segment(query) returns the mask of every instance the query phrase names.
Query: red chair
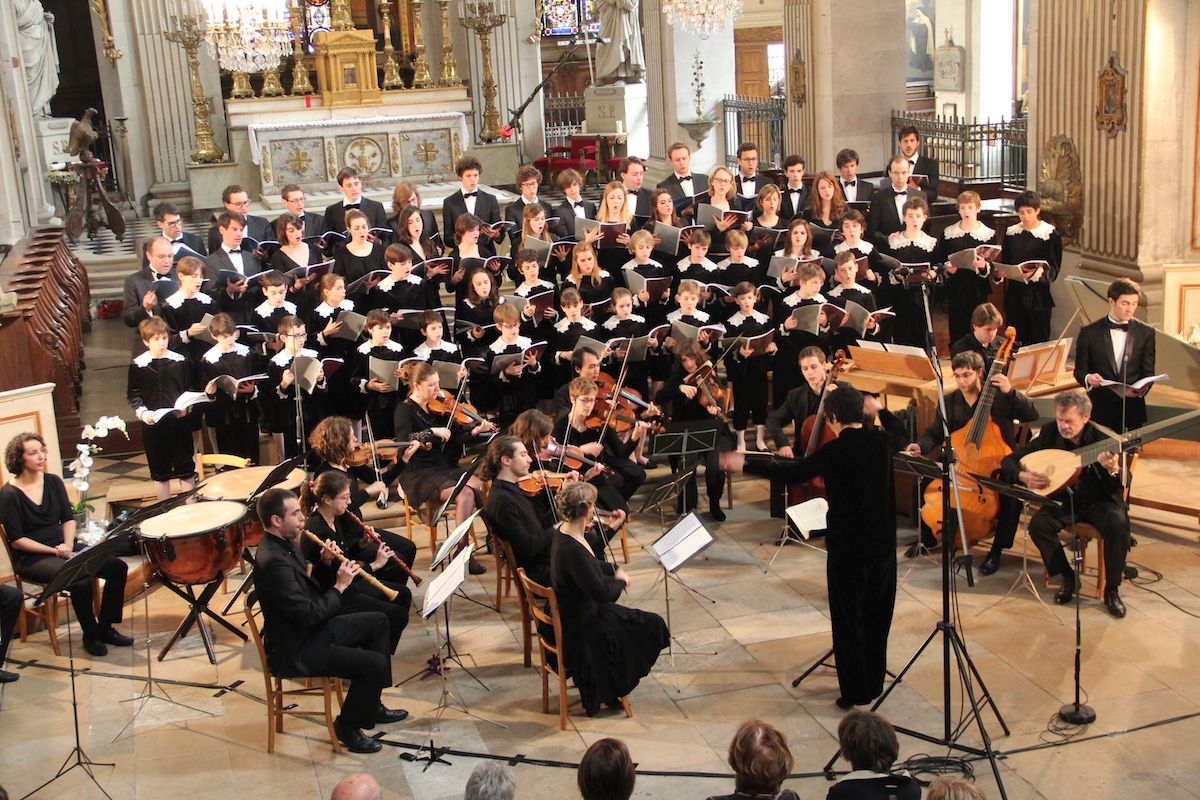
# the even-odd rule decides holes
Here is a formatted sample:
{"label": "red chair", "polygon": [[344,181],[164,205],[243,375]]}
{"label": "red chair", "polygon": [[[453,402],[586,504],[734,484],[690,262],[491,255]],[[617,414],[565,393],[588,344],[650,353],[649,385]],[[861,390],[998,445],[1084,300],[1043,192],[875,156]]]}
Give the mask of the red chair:
{"label": "red chair", "polygon": [[565,155],[570,153],[570,148],[566,146],[554,146],[548,148],[545,156],[538,158],[533,161],[533,166],[542,172],[545,183],[549,183],[553,174],[553,170],[552,163],[556,158],[561,160]]}
{"label": "red chair", "polygon": [[569,153],[567,157],[551,160],[552,171],[561,171],[567,169],[574,169],[582,175],[586,186],[589,173],[595,175],[598,164],[597,160],[598,140],[593,136],[572,136],[569,141]]}

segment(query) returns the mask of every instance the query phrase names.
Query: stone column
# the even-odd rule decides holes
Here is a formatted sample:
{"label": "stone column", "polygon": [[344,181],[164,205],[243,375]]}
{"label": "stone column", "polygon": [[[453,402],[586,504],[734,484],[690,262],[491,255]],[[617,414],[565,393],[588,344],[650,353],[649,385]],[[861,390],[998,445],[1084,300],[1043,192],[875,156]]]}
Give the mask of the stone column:
{"label": "stone column", "polygon": [[[787,61],[785,142],[788,152],[798,154],[806,159],[807,171],[811,173],[832,165],[832,157],[827,155],[833,147],[826,130],[818,126],[818,95],[826,102],[831,93],[828,86],[828,69],[817,69],[816,59],[818,35],[821,30],[828,31],[828,18],[817,16],[816,0],[785,0],[783,24],[785,51]],[[802,80],[803,101],[798,103]],[[818,93],[818,81],[822,81],[823,92]]]}

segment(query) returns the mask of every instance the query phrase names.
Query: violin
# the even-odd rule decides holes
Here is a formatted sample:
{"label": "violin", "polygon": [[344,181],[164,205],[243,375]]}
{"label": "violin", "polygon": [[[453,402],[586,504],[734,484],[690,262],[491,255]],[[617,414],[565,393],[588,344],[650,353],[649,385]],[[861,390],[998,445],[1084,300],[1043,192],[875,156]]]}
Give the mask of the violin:
{"label": "violin", "polygon": [[346,459],[345,464],[350,467],[358,467],[372,462],[377,457],[388,462],[395,462],[400,452],[413,444],[418,444],[418,449],[429,450],[433,447],[431,440],[415,438],[409,441],[397,441],[390,439],[380,439],[373,445],[369,443],[361,443],[354,448]]}
{"label": "violin", "polygon": [[519,479],[516,484],[526,496],[534,497],[547,490],[554,492],[560,489],[571,476],[571,472],[555,472],[539,469]]}
{"label": "violin", "polygon": [[585,466],[588,468],[599,467],[604,474],[611,474],[611,468],[585,455],[580,448],[573,446],[564,447],[553,441],[547,445],[547,452],[554,456],[556,461],[560,461],[560,466],[565,467],[569,470],[578,470]]}
{"label": "violin", "polygon": [[490,422],[479,414],[477,408],[470,403],[462,402],[455,403],[454,399],[444,392],[439,392],[439,394],[429,401],[428,407],[431,412],[441,415],[449,415],[453,410],[454,414],[452,421],[465,426],[473,426]]}
{"label": "violin", "polygon": [[[644,411],[649,410],[651,404],[642,398],[641,393],[634,389],[623,386],[615,395],[619,402],[632,410],[636,406]],[[606,373],[600,372],[595,381],[598,388],[597,400],[611,401],[614,396],[617,382],[614,378]],[[665,423],[670,421],[668,417],[661,412],[653,418]]]}
{"label": "violin", "polygon": [[684,377],[683,383],[697,388],[696,399],[704,409],[715,410],[719,413],[724,413],[728,407],[730,397],[729,390],[718,382],[715,375],[715,368],[711,361],[707,361],[698,368]]}
{"label": "violin", "polygon": [[[829,386],[835,382],[846,361],[846,354],[840,350],[836,353],[830,372],[822,384],[817,409],[802,422],[800,437],[807,443],[802,457],[808,458],[818,449],[834,439],[834,435],[825,423],[825,415],[824,410]],[[818,476],[804,483],[788,485],[788,505],[793,505],[817,497],[825,496],[824,480]]]}

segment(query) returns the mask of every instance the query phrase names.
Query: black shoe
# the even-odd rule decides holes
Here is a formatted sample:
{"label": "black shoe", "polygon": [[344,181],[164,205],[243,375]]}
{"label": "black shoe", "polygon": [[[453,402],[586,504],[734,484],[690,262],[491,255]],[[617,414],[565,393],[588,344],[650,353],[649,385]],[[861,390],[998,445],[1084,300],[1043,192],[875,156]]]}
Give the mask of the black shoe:
{"label": "black shoe", "polygon": [[108,654],[107,648],[101,636],[93,637],[84,635],[83,640],[83,645],[86,652],[95,657],[102,657]]}
{"label": "black shoe", "polygon": [[472,556],[469,560],[468,569],[469,567],[469,574],[474,575],[481,575],[487,573],[487,568]]}
{"label": "black shoe", "polygon": [[986,576],[991,575],[998,571],[999,567],[999,558],[998,554],[989,553],[980,566],[979,570],[982,575]]}
{"label": "black shoe", "polygon": [[125,647],[132,646],[134,642],[132,638],[122,634],[110,625],[103,628],[100,632],[100,638],[104,643],[116,646]]}
{"label": "black shoe", "polygon": [[840,695],[835,701],[837,707],[842,710],[847,711],[854,707],[856,703]]}
{"label": "black shoe", "polygon": [[1118,593],[1118,589],[1109,589],[1105,591],[1103,600],[1106,607],[1110,614],[1116,618],[1124,618],[1126,615],[1126,608]]}
{"label": "black shoe", "polygon": [[1073,578],[1069,579],[1064,578],[1063,584],[1054,597],[1055,604],[1063,605],[1069,604],[1074,598],[1075,594]]}
{"label": "black shoe", "polygon": [[20,674],[13,672],[4,670],[0,670],[0,684],[15,682],[20,678]]}
{"label": "black shoe", "polygon": [[378,752],[382,746],[377,740],[364,736],[358,729],[345,724],[340,716],[334,720],[334,731],[339,742],[351,752],[356,753],[371,753]]}
{"label": "black shoe", "polygon": [[720,500],[715,501],[710,501],[709,514],[716,522],[722,522],[726,520],[726,515],[721,507]]}
{"label": "black shoe", "polygon": [[409,717],[409,711],[402,709],[388,709],[381,703],[376,711],[375,722],[378,724],[390,724],[402,721]]}
{"label": "black shoe", "polygon": [[661,466],[660,462],[654,459],[648,459],[646,463],[643,465],[643,469],[647,470],[647,471],[655,469]]}

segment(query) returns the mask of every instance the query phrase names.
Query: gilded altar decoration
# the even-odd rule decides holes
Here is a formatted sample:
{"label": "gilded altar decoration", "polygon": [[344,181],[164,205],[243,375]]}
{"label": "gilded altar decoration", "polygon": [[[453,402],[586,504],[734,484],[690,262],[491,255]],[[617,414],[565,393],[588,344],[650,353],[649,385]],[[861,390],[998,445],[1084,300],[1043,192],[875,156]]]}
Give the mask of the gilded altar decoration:
{"label": "gilded altar decoration", "polygon": [[806,64],[799,48],[794,51],[789,67],[789,95],[791,100],[797,108],[802,108],[807,100],[807,73]]}
{"label": "gilded altar decoration", "polygon": [[1078,151],[1074,143],[1069,137],[1060,134],[1050,138],[1043,156],[1038,178],[1037,190],[1040,197],[1043,216],[1056,227],[1065,245],[1070,245],[1077,240],[1083,218],[1082,175]]}
{"label": "gilded altar decoration", "polygon": [[181,17],[172,17],[173,29],[165,31],[163,35],[166,40],[178,44],[184,48],[189,68],[191,103],[193,112],[194,144],[189,157],[192,163],[216,163],[223,160],[225,152],[216,144],[214,133],[208,118],[211,110],[210,102],[201,81],[198,51],[200,45],[205,41],[204,30],[199,24],[197,16],[185,15]]}
{"label": "gilded altar decoration", "polygon": [[460,138],[458,131],[452,131],[451,136],[452,162],[457,163],[462,156],[462,151]]}
{"label": "gilded altar decoration", "polygon": [[333,140],[326,140],[325,144],[326,156],[326,176],[328,181],[335,181],[339,167],[335,145]]}
{"label": "gilded altar decoration", "polygon": [[96,18],[103,44],[103,50],[105,57],[109,59],[111,63],[115,68],[116,61],[124,55],[122,51],[115,46],[115,40],[112,34],[108,11],[105,0],[90,0],[90,6]]}
{"label": "gilded altar decoration", "polygon": [[373,138],[361,136],[353,139],[344,150],[344,163],[357,169],[359,173],[365,177],[377,172],[383,166],[383,150]]}
{"label": "gilded altar decoration", "polygon": [[270,150],[268,146],[264,144],[261,148],[261,175],[265,184],[274,184]]}
{"label": "gilded altar decoration", "polygon": [[1110,54],[1106,67],[1099,72],[1096,83],[1096,107],[1095,118],[1097,128],[1103,130],[1111,137],[1115,137],[1118,132],[1126,130],[1127,124],[1127,71],[1119,65],[1115,51]]}
{"label": "gilded altar decoration", "polygon": [[417,144],[415,151],[416,157],[424,163],[427,167],[433,161],[437,159],[439,151],[436,145],[432,142],[428,140],[423,140]]}
{"label": "gilded altar decoration", "polygon": [[390,174],[394,176],[399,176],[401,172],[400,143],[398,134],[388,134],[388,140],[389,150]]}
{"label": "gilded altar decoration", "polygon": [[293,151],[286,159],[286,165],[289,171],[297,175],[302,176],[306,174],[312,165],[312,158],[307,150],[298,149]]}

